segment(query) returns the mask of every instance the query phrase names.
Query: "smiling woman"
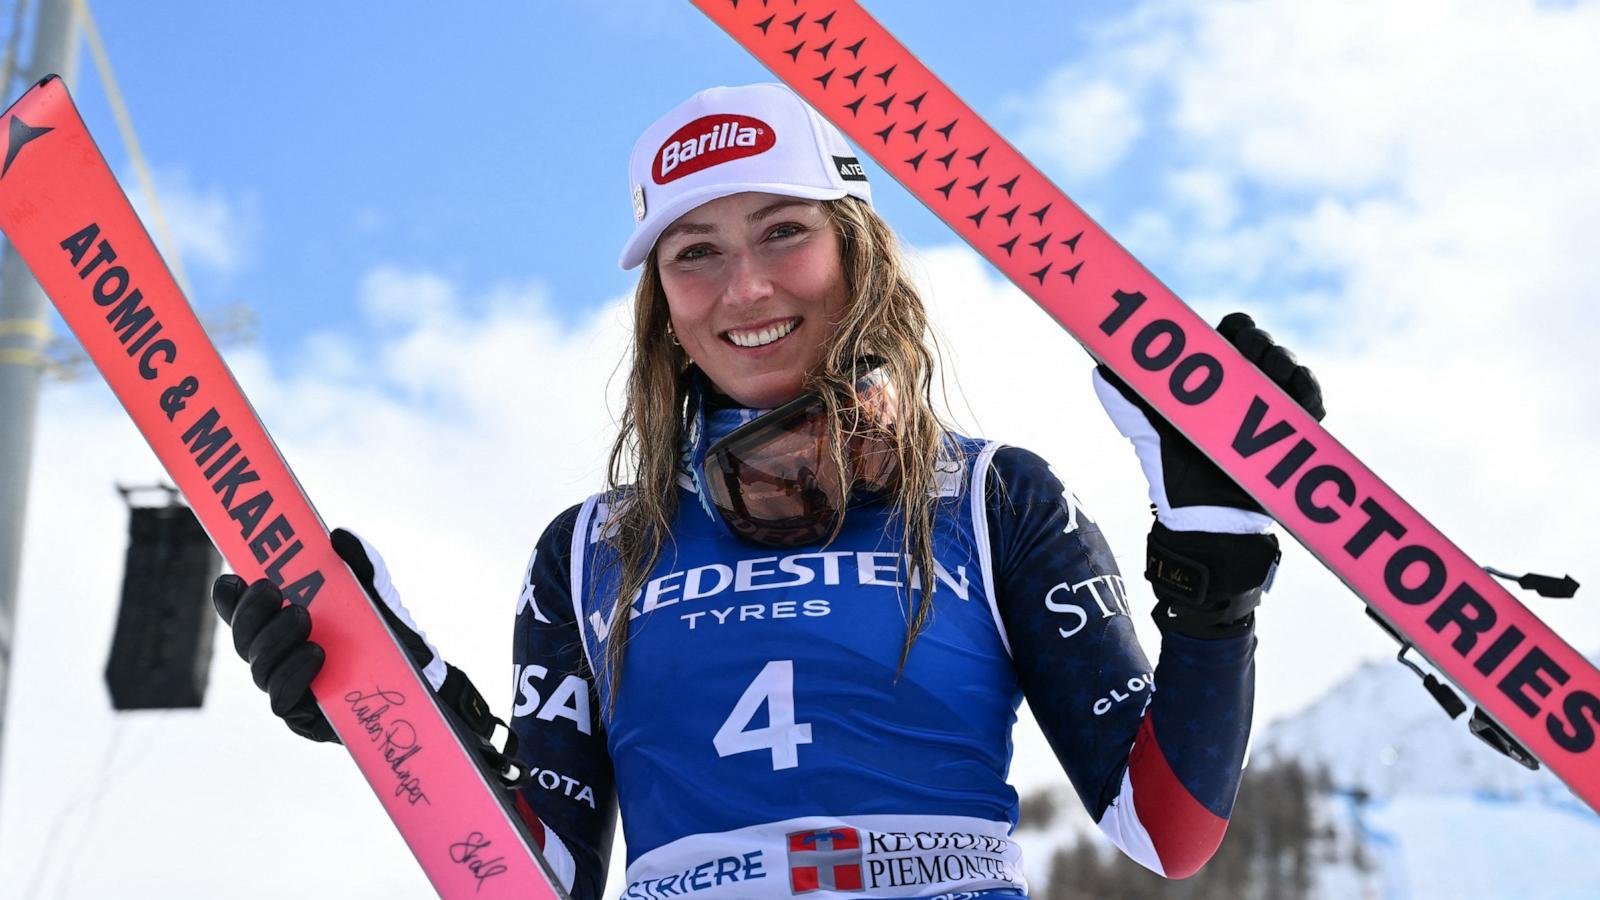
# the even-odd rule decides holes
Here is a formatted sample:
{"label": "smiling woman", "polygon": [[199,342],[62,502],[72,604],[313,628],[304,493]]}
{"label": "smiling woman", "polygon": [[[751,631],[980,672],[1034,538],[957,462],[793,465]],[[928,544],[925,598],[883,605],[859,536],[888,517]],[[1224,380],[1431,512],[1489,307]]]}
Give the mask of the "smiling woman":
{"label": "smiling woman", "polygon": [[[1010,728],[1025,696],[1090,814],[1127,855],[1171,878],[1196,872],[1221,840],[1238,786],[1253,697],[1254,610],[1279,557],[1268,517],[1178,434],[1155,423],[1106,376],[1095,385],[1113,419],[1139,450],[1159,514],[1147,544],[1163,646],[1153,668],[1136,641],[1124,582],[1099,528],[1047,464],[1032,452],[954,433],[930,407],[933,358],[922,301],[906,274],[893,233],[873,209],[864,171],[841,135],[783,86],[755,85],[702,91],[661,118],[639,138],[629,163],[635,224],[620,263],[639,272],[626,403],[605,488],[557,517],[539,540],[525,576],[514,641],[516,745],[484,756],[511,773],[516,803],[565,886],[578,898],[601,897],[617,808],[627,836],[627,897],[761,898],[795,896],[1026,898],[1010,764]],[[307,737],[333,738],[305,687],[322,663],[304,608],[283,603],[271,583],[223,578],[217,597],[275,710]],[[392,624],[442,696],[493,732],[470,685],[414,628],[373,549],[343,531],[334,545],[394,615]],[[1227,318],[1220,330],[1314,413],[1322,408],[1316,380],[1244,315]]]}
{"label": "smiling woman", "polygon": [[670,312],[670,326],[684,352],[723,393],[749,408],[772,408],[797,396],[834,336],[846,306],[846,286],[837,227],[822,202],[761,193],[744,192],[706,202],[674,223],[663,235],[653,256]]}

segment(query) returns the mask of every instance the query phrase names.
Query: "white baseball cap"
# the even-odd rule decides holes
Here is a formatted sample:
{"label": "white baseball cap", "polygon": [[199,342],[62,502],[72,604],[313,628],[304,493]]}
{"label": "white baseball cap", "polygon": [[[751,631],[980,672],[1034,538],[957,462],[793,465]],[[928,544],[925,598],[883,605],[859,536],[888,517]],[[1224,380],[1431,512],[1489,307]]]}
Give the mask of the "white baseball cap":
{"label": "white baseball cap", "polygon": [[708,201],[749,190],[824,201],[853,195],[871,204],[871,194],[862,165],[842,134],[788,87],[780,84],[757,84],[711,88],[697,93],[651,125],[635,143],[630,159],[629,171],[636,225],[618,260],[622,269],[633,269],[646,259],[662,232],[684,214]]}

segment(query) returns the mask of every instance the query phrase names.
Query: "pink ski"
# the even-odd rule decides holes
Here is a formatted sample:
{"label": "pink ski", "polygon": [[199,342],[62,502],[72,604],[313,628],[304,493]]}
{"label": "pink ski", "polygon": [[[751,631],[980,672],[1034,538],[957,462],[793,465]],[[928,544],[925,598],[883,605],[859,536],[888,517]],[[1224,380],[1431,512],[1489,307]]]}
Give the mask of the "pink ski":
{"label": "pink ski", "polygon": [[1600,673],[1378,478],[1192,311],[969,108],[853,0],[692,0],[700,9],[807,100],[1052,316],[1095,357],[1118,374],[1234,478],[1384,620],[1592,807],[1600,812]]}
{"label": "pink ski", "polygon": [[527,832],[439,708],[433,694],[328,540],[327,531],[188,305],[90,136],[59,78],[41,81],[0,117],[7,144],[0,174],[0,225],[94,361],[232,568],[247,580],[271,578],[291,601],[314,608],[314,638],[327,649],[327,662],[313,686],[318,702],[442,898],[556,898],[562,896]]}

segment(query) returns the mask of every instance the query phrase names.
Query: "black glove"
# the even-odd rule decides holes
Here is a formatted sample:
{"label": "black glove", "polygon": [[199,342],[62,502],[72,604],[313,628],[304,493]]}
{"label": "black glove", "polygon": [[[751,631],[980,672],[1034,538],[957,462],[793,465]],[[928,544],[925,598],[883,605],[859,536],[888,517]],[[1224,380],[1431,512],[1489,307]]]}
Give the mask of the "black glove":
{"label": "black glove", "polygon": [[283,719],[293,732],[314,741],[338,742],[338,738],[315,702],[309,687],[326,659],[323,647],[309,640],[311,621],[309,612],[300,605],[285,605],[280,589],[266,578],[247,586],[240,576],[230,573],[216,578],[211,597],[220,617],[232,628],[234,648],[250,665],[254,683],[268,693],[273,713]]}
{"label": "black glove", "polygon": [[[1157,517],[1148,541],[1146,574],[1159,601],[1153,615],[1161,629],[1208,640],[1247,633],[1253,623],[1253,612],[1269,582],[1280,554],[1275,536],[1266,532],[1273,522],[1244,490],[1103,365],[1095,368],[1096,391],[1115,425],[1134,443],[1148,482]],[[1218,332],[1319,421],[1325,416],[1320,386],[1313,375],[1244,313],[1232,313],[1218,325]]]}
{"label": "black glove", "polygon": [[[272,710],[297,734],[315,741],[340,742],[318,705],[309,687],[325,661],[325,650],[310,639],[311,621],[309,610],[296,604],[285,605],[281,590],[266,578],[247,586],[241,577],[230,573],[219,577],[213,585],[213,601],[221,618],[232,627],[235,649],[250,665],[255,684],[268,693]],[[348,531],[336,528],[329,537],[336,553],[344,560],[384,617],[389,627],[436,691],[445,681],[446,667],[405,611],[379,556],[376,566],[360,538]]]}
{"label": "black glove", "polygon": [[[235,648],[250,665],[255,683],[269,694],[273,713],[284,719],[294,733],[313,740],[339,742],[309,689],[325,658],[323,647],[309,640],[311,618],[307,608],[293,604],[285,606],[281,590],[265,578],[247,586],[238,575],[224,574],[213,585],[213,601],[221,618],[232,627]],[[416,630],[392,585],[379,556],[376,566],[361,539],[345,529],[335,529],[330,536],[334,551],[344,560],[385,618],[388,625],[437,691],[444,682],[447,669],[425,637]]]}
{"label": "black glove", "polygon": [[[311,694],[310,687],[326,656],[322,647],[309,639],[312,618],[304,606],[285,605],[280,590],[267,579],[245,586],[243,579],[231,574],[217,578],[212,597],[221,617],[233,628],[235,648],[251,665],[255,684],[268,692],[274,714],[282,717],[293,732],[315,741],[340,741]],[[496,726],[506,725],[493,715],[477,689],[461,670],[445,663],[408,614],[379,554],[351,531],[335,528],[329,536],[334,550],[348,566],[448,712],[454,715],[460,728],[478,738],[481,758],[508,784],[519,784],[528,777],[526,768],[515,761],[516,735],[506,727],[506,747],[497,749],[492,742]]]}

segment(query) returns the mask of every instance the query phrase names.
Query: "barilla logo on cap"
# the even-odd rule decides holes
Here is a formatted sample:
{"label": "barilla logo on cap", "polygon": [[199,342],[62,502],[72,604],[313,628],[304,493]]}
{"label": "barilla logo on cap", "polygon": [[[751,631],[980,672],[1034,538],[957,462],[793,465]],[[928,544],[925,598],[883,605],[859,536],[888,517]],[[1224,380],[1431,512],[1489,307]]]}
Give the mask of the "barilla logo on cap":
{"label": "barilla logo on cap", "polygon": [[722,163],[759,154],[775,146],[775,135],[771,127],[761,120],[737,114],[716,114],[695,119],[679,129],[660,147],[652,166],[652,178],[658,184],[664,184]]}

